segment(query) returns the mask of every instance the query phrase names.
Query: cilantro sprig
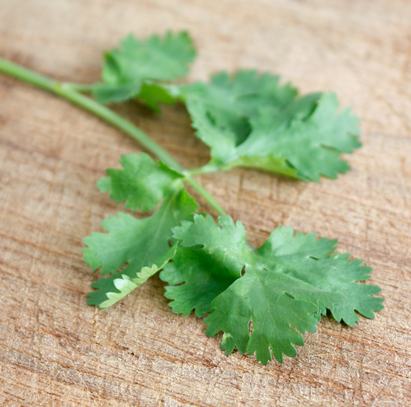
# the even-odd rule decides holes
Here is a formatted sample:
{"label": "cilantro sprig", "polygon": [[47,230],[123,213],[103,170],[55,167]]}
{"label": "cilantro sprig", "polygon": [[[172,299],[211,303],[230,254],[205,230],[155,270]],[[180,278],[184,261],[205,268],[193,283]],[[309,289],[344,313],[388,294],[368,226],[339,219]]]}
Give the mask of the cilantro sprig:
{"label": "cilantro sprig", "polygon": [[[283,355],[296,356],[296,351],[292,344],[303,345],[303,339],[292,327],[303,333],[307,331],[315,332],[317,323],[316,312],[329,310],[337,321],[343,320],[348,326],[354,326],[359,319],[355,312],[373,318],[373,312],[381,309],[382,299],[370,296],[380,291],[378,287],[370,285],[358,285],[355,281],[368,279],[371,269],[361,265],[361,260],[348,261],[350,254],[334,255],[336,240],[317,239],[315,234],[294,234],[292,228],[278,227],[260,248],[254,250],[246,243],[245,228],[239,221],[235,224],[230,216],[219,217],[219,227],[210,216],[195,215],[193,221],[184,221],[182,225],[173,229],[175,238],[179,239],[182,253],[178,252],[173,262],[166,265],[161,273],[161,278],[169,283],[166,296],[173,300],[170,304],[175,311],[188,315],[194,309],[199,317],[211,313],[206,319],[207,335],[211,336],[222,330],[224,334],[223,348],[229,355],[236,346],[240,352],[257,353],[257,359],[265,364],[271,359],[270,346],[276,359],[282,363]],[[249,325],[253,321],[253,331],[249,334]]]}
{"label": "cilantro sprig", "polygon": [[[239,221],[235,223],[214,198],[193,177],[207,172],[226,171],[238,166],[255,168],[307,181],[318,181],[322,175],[334,179],[350,167],[340,156],[360,147],[358,120],[348,109],[340,109],[337,97],[333,92],[301,95],[289,84],[282,84],[279,76],[243,69],[232,75],[223,72],[213,75],[209,83],[175,84],[169,82],[185,75],[196,54],[191,38],[186,32],[167,33],[163,36],[153,35],[144,41],[128,35],[117,48],[104,54],[102,81],[91,85],[61,83],[0,58],[0,71],[54,93],[87,110],[128,134],[160,160],[156,162],[146,153],[123,155],[120,159],[121,169],[110,169],[97,185],[101,192],[110,192],[110,197],[132,211],[152,212],[143,219],[121,212],[101,222],[107,233],[95,232],[85,238],[84,261],[94,270],[100,269],[103,276],[93,283],[87,302],[104,310],[119,301],[159,271],[161,279],[168,283],[165,294],[173,311],[187,315],[194,311],[198,317],[206,316],[207,336],[223,331],[222,348],[229,354],[236,348],[242,353],[255,354],[264,365],[273,357],[281,363],[284,355],[296,356],[295,345],[303,345],[302,333],[315,331],[321,316],[328,312],[337,321],[353,327],[359,320],[358,313],[370,319],[382,308],[383,298],[373,296],[381,291],[377,286],[359,283],[369,279],[371,268],[363,265],[361,260],[350,260],[350,255],[335,252],[337,242],[311,234],[294,233],[293,228],[279,226],[261,247],[253,249],[246,240],[245,228]],[[191,118],[195,133],[210,149],[210,162],[203,167],[185,170],[163,149],[138,128],[103,104],[121,102],[136,98],[160,114],[161,104],[184,103]],[[217,223],[212,216],[198,212],[198,205],[186,190],[186,185],[195,189],[220,216]]]}
{"label": "cilantro sprig", "polygon": [[178,34],[167,33],[163,39],[153,36],[144,41],[140,41],[131,36],[124,38],[120,48],[106,53],[102,75],[103,83],[95,85],[93,93],[101,103],[118,102],[136,98],[160,113],[160,103],[172,104],[179,101],[185,104],[191,117],[196,136],[210,147],[211,161],[205,168],[209,171],[224,171],[238,166],[255,168],[296,178],[318,181],[321,175],[333,178],[349,169],[348,163],[340,158],[342,153],[350,153],[361,145],[358,139],[358,117],[352,115],[349,109],[340,110],[337,96],[331,92],[326,94],[316,93],[300,96],[297,89],[288,84],[280,85],[280,77],[268,73],[260,74],[253,70],[240,70],[234,76],[221,72],[213,75],[209,83],[199,82],[179,86],[166,83],[186,73],[188,64],[196,56],[192,43],[186,32]]}

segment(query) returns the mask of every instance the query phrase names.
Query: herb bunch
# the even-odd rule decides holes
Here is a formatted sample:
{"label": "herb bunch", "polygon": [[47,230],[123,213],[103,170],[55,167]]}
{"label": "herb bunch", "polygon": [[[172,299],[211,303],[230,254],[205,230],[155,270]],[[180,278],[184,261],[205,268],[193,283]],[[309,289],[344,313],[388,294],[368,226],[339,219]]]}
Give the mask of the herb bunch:
{"label": "herb bunch", "polygon": [[[253,248],[246,242],[246,230],[240,221],[235,222],[216,201],[193,177],[204,173],[229,170],[237,166],[255,168],[307,181],[318,181],[321,176],[333,178],[349,169],[348,163],[340,158],[342,153],[350,153],[361,145],[358,139],[358,118],[347,109],[341,110],[335,93],[313,93],[301,96],[290,84],[280,85],[280,77],[251,70],[240,70],[234,76],[223,72],[213,75],[209,83],[197,82],[178,86],[169,82],[185,75],[196,54],[192,40],[186,32],[168,33],[163,36],[154,35],[143,41],[131,35],[122,40],[119,48],[105,53],[101,83],[86,85],[57,82],[0,58],[0,71],[53,92],[95,114],[133,137],[160,160],[156,162],[146,153],[123,155],[120,161],[122,169],[110,169],[97,185],[101,192],[109,192],[111,198],[133,211],[155,211],[143,220],[122,212],[101,222],[107,233],[95,232],[85,239],[84,260],[94,270],[100,269],[103,276],[93,283],[87,303],[107,309],[160,271],[160,278],[168,283],[165,294],[173,311],[187,315],[194,311],[197,316],[206,316],[207,336],[223,331],[222,347],[228,356],[236,347],[241,353],[255,354],[264,365],[273,357],[281,363],[284,355],[296,356],[295,345],[303,345],[302,333],[315,331],[321,316],[329,312],[335,320],[353,327],[359,319],[357,313],[369,318],[382,308],[382,298],[374,297],[381,290],[375,285],[357,284],[368,279],[372,268],[362,265],[362,260],[350,260],[350,255],[335,253],[337,240],[317,239],[315,234],[294,233],[292,228],[279,226],[261,247]],[[137,99],[160,114],[162,104],[183,103],[186,107],[196,134],[210,149],[210,161],[204,167],[185,170],[165,151],[134,125],[103,105]],[[198,205],[186,190],[186,183],[203,196],[219,216],[217,223],[211,215],[198,212]]]}

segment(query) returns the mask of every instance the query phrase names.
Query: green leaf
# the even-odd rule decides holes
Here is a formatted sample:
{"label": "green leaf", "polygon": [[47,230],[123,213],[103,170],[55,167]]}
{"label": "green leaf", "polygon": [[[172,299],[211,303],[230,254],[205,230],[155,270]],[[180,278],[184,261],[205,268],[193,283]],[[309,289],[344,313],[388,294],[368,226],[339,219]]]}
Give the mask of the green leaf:
{"label": "green leaf", "polygon": [[[166,96],[151,95],[144,87],[146,81],[149,85],[153,81],[169,81],[185,75],[188,71],[188,65],[195,57],[196,53],[191,39],[187,32],[176,33],[168,32],[162,37],[154,35],[144,40],[139,40],[131,34],[122,40],[120,48],[109,51],[105,55],[102,77],[104,83],[95,85],[93,94],[101,103],[120,102],[130,99],[138,95],[142,91],[141,97],[152,103],[153,98],[163,100]],[[159,92],[157,88],[150,90]]]}
{"label": "green leaf", "polygon": [[[240,352],[252,354],[256,352],[257,359],[266,365],[271,358],[270,347],[275,357],[279,362],[283,361],[283,353],[291,357],[297,354],[293,344],[302,346],[304,342],[302,337],[293,327],[303,334],[307,331],[315,332],[318,321],[312,314],[317,310],[317,304],[307,301],[300,301],[284,290],[290,289],[295,283],[298,288],[301,284],[298,280],[294,280],[283,274],[274,275],[265,269],[249,267],[244,277],[236,281],[225,291],[212,302],[211,307],[212,313],[205,321],[208,325],[206,332],[209,337],[222,330],[226,338],[221,346],[229,355],[236,346]],[[252,320],[253,326],[251,336],[249,332],[249,325]],[[308,288],[308,293],[312,290]]]}
{"label": "green leaf", "polygon": [[195,213],[194,218],[194,223],[189,221],[183,221],[181,226],[173,228],[174,238],[179,240],[182,247],[201,247],[214,259],[229,270],[233,276],[237,278],[241,276],[241,271],[244,265],[244,254],[247,250],[245,235],[245,229],[241,222],[234,223],[231,217],[228,216],[219,218],[220,229],[216,224],[210,215],[203,216]]}
{"label": "green leaf", "polygon": [[370,278],[369,274],[372,270],[370,267],[362,266],[362,260],[358,259],[349,262],[350,254],[347,253],[343,254],[336,254],[327,259],[323,260],[318,266],[304,269],[300,268],[296,268],[288,273],[292,276],[307,282],[323,290],[335,292],[341,294],[344,298],[343,304],[338,305],[331,309],[331,314],[337,322],[343,321],[352,328],[359,320],[358,316],[355,311],[368,318],[373,319],[375,312],[383,309],[382,298],[371,296],[378,293],[382,290],[374,285],[356,284],[356,281],[364,281]]}
{"label": "green leaf", "polygon": [[90,285],[97,290],[89,293],[87,303],[90,305],[95,305],[102,309],[106,309],[126,296],[133,290],[141,285],[160,270],[175,254],[176,246],[173,246],[163,257],[158,259],[157,264],[154,264],[150,267],[142,267],[140,271],[129,270],[126,272],[122,272],[100,279]]}
{"label": "green leaf", "polygon": [[175,181],[181,179],[183,175],[171,169],[161,162],[155,163],[149,155],[142,153],[138,155],[132,153],[128,155],[122,155],[120,163],[123,169],[107,169],[106,171],[109,177],[104,177],[96,184],[102,193],[111,191],[110,198],[118,202],[125,201],[125,208],[136,210],[140,208],[144,212],[150,210],[154,210],[158,203],[163,199],[170,189],[175,188]]}
{"label": "green leaf", "polygon": [[[118,217],[110,216],[108,220],[102,221],[102,226],[110,233],[93,233],[91,237],[87,237],[83,240],[88,247],[84,249],[84,260],[94,271],[101,266],[101,274],[112,274],[111,277],[100,279],[91,285],[98,290],[89,294],[88,304],[105,307],[110,305],[128,293],[132,287],[138,286],[146,277],[160,269],[174,254],[175,249],[169,247],[169,242],[172,237],[171,228],[177,225],[183,220],[190,220],[197,209],[197,203],[182,189],[175,191],[171,191],[155,214],[145,219],[137,219],[128,214],[118,212]],[[115,296],[108,293],[120,294]]]}
{"label": "green leaf", "polygon": [[[241,352],[256,353],[258,360],[265,364],[271,359],[270,349],[278,361],[282,361],[283,355],[296,356],[294,345],[303,345],[303,339],[299,333],[314,332],[319,319],[318,315],[329,309],[337,320],[343,320],[350,324],[358,320],[355,310],[368,317],[373,317],[373,312],[381,309],[381,299],[370,296],[379,290],[374,286],[356,284],[368,278],[369,268],[361,266],[361,260],[348,261],[349,255],[331,255],[335,248],[336,240],[317,239],[315,234],[294,234],[292,228],[278,227],[260,248],[254,250],[246,243],[244,226],[239,222],[234,223],[229,216],[219,218],[219,226],[208,216],[195,215],[193,222],[188,221],[173,229],[175,238],[181,243],[173,262],[166,265],[160,276],[171,285],[167,289],[167,297],[173,300],[170,304],[174,311],[187,315],[194,309],[198,316],[211,312],[205,321],[208,325],[206,334],[211,336],[222,330],[224,334],[222,347],[228,355],[236,347]],[[249,326],[252,321],[252,331],[250,336]]]}
{"label": "green leaf", "polygon": [[224,170],[239,166],[251,167],[307,180],[318,180],[321,175],[331,178],[336,178],[338,173],[345,173],[349,168],[348,164],[340,159],[341,153],[350,153],[361,145],[358,140],[358,118],[350,114],[349,108],[338,112],[339,104],[334,93],[323,94],[315,93],[297,97],[297,91],[288,85],[282,87],[278,86],[279,78],[268,74],[258,76],[255,71],[240,71],[232,78],[223,72],[213,77],[210,84],[198,83],[181,87],[181,92],[193,121],[193,127],[197,130],[196,135],[211,148],[212,162]]}
{"label": "green leaf", "polygon": [[[274,112],[291,103],[298,92],[289,85],[279,86],[279,77],[268,74],[259,75],[253,70],[244,70],[237,72],[233,79],[225,72],[216,73],[211,79],[210,84],[199,82],[188,85],[182,86],[180,91],[193,121],[193,127],[197,129],[197,136],[212,148],[212,157],[224,163],[226,153],[242,143],[251,132],[250,119],[258,117],[260,109],[265,106],[271,106]],[[231,148],[227,152],[226,147]],[[211,130],[213,134],[208,134]]]}
{"label": "green leaf", "polygon": [[232,128],[236,126],[241,130],[241,117],[248,118],[252,118],[258,116],[261,107],[270,106],[273,111],[284,108],[294,101],[298,91],[289,84],[279,86],[280,77],[265,73],[260,75],[254,70],[239,70],[232,78],[227,72],[220,72],[212,76],[210,83],[197,82],[192,84],[181,86],[181,94],[188,100],[196,100],[201,101],[204,107],[217,122],[230,123]]}
{"label": "green leaf", "polygon": [[341,153],[350,153],[361,145],[354,135],[358,133],[358,118],[351,115],[348,108],[337,113],[338,101],[335,93],[328,93],[321,96],[312,113],[303,120],[299,119],[279,122],[279,118],[272,116],[268,111],[264,111],[259,118],[253,121],[253,131],[245,142],[240,146],[232,157],[233,161],[237,156],[241,161],[242,157],[254,158],[258,161],[262,157],[267,157],[267,154],[276,154],[283,157],[297,172],[300,178],[317,181],[321,175],[331,178],[336,178],[338,173],[345,173],[349,168],[347,162],[340,159]]}
{"label": "green leaf", "polygon": [[160,104],[166,104],[168,105],[173,104],[180,99],[180,91],[178,87],[173,85],[168,85],[146,81],[143,83],[139,93],[138,94],[138,98],[144,101],[148,107],[149,107],[157,113],[161,113]]}
{"label": "green leaf", "polygon": [[174,300],[170,304],[174,312],[189,315],[194,308],[196,316],[203,316],[210,310],[210,304],[214,298],[229,287],[237,278],[232,275],[232,271],[223,264],[217,261],[202,250],[193,250],[180,247],[173,259],[173,262],[168,263],[160,274],[161,279],[168,282],[170,285],[165,287],[166,291],[165,297]]}

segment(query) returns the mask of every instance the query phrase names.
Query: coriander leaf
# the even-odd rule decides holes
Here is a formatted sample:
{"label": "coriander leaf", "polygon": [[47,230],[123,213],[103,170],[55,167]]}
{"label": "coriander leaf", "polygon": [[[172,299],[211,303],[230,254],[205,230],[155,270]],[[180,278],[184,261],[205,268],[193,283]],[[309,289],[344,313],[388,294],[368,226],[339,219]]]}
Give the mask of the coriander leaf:
{"label": "coriander leaf", "polygon": [[[97,305],[100,309],[105,309],[122,299],[133,290],[144,283],[152,276],[158,272],[175,254],[176,246],[173,246],[166,254],[157,261],[158,265],[154,264],[150,267],[142,267],[140,271],[125,272],[121,271],[108,277],[101,278],[90,285],[97,290],[89,293],[87,303],[91,305]],[[129,277],[130,273],[133,277]]]}
{"label": "coriander leaf", "polygon": [[156,83],[148,81],[143,82],[143,83],[139,93],[138,94],[138,98],[143,100],[145,104],[157,113],[161,113],[160,104],[166,104],[168,105],[173,104],[180,99],[180,91],[178,86]]}
{"label": "coriander leaf", "polygon": [[145,40],[140,40],[131,34],[122,40],[120,49],[115,49],[106,53],[105,58],[105,64],[103,70],[103,78],[105,82],[110,84],[129,83],[143,79],[162,80],[169,81],[185,75],[188,71],[188,63],[192,62],[196,54],[192,40],[186,31],[176,33],[168,32],[162,37],[154,34]]}
{"label": "coriander leaf", "polygon": [[180,91],[186,99],[201,101],[206,109],[218,121],[220,120],[224,122],[231,120],[238,124],[239,117],[249,118],[258,116],[259,109],[264,106],[271,106],[273,110],[281,109],[287,106],[294,100],[298,93],[296,89],[289,84],[279,86],[280,77],[266,73],[260,75],[254,70],[239,70],[236,74],[231,77],[227,72],[220,72],[212,76],[210,83],[197,82],[182,86]]}
{"label": "coriander leaf", "polygon": [[213,77],[210,84],[199,83],[183,86],[181,91],[198,137],[211,148],[212,162],[224,170],[239,166],[251,167],[307,180],[318,180],[321,174],[330,178],[336,178],[338,173],[344,173],[349,168],[348,164],[340,159],[341,153],[350,153],[361,145],[358,140],[358,118],[350,114],[349,108],[338,112],[339,103],[334,93],[325,94],[315,93],[297,97],[297,91],[288,85],[281,87],[277,86],[280,78],[266,74],[258,76],[255,71],[240,71],[232,78],[223,72]]}
{"label": "coriander leaf", "polygon": [[[205,321],[208,325],[206,332],[207,336],[212,336],[222,330],[225,336],[221,348],[225,350],[227,355],[231,353],[236,346],[241,353],[247,352],[252,355],[255,351],[258,360],[265,364],[271,359],[270,347],[275,357],[279,362],[283,361],[283,353],[292,357],[296,356],[296,351],[293,345],[304,345],[303,338],[293,327],[303,334],[307,331],[315,332],[318,321],[312,314],[318,309],[315,303],[299,300],[283,290],[291,287],[295,284],[298,288],[300,282],[296,279],[288,278],[283,274],[274,275],[262,267],[260,268],[248,267],[245,276],[237,280],[225,291],[214,300],[211,305],[211,314]],[[253,324],[251,337],[248,330],[251,320]],[[283,287],[279,287],[277,283],[282,283]]]}
{"label": "coriander leaf", "polygon": [[138,155],[132,153],[128,155],[122,155],[120,162],[123,169],[107,169],[106,171],[109,177],[104,177],[96,184],[102,193],[111,191],[110,197],[117,202],[125,201],[125,208],[130,208],[134,210],[140,209],[144,212],[150,210],[154,210],[157,204],[163,199],[170,189],[174,187],[174,181],[181,179],[183,175],[171,169],[161,162],[156,163],[149,155],[142,153]]}
{"label": "coriander leaf", "polygon": [[[235,225],[230,217],[220,218],[220,223],[224,228],[218,228],[211,216],[205,216],[194,214],[194,223],[182,221],[182,226],[173,228],[174,238],[181,239],[180,246],[172,263],[167,264],[159,277],[170,284],[166,289],[166,297],[174,300],[171,304],[173,311],[187,315],[194,309],[197,316],[202,316],[209,311],[209,307],[212,300],[238,278],[240,277],[244,262],[242,258],[246,249],[245,230],[241,223]],[[194,247],[196,246],[203,247],[207,251],[186,249],[183,247]],[[197,237],[201,240],[197,244]],[[178,285],[184,281],[185,285]],[[203,236],[205,230],[207,235]]]}
{"label": "coriander leaf", "polygon": [[[102,220],[102,226],[110,233],[93,233],[91,237],[87,237],[83,240],[88,247],[84,249],[84,260],[94,271],[101,266],[101,274],[112,274],[111,278],[102,278],[91,285],[99,290],[89,293],[88,303],[94,305],[107,306],[112,304],[104,302],[115,298],[108,293],[123,293],[127,291],[134,285],[128,284],[129,280],[137,286],[139,281],[144,279],[150,273],[147,268],[152,270],[159,269],[174,255],[174,249],[170,249],[168,242],[172,236],[171,228],[177,225],[183,220],[192,219],[193,214],[197,209],[197,203],[182,189],[175,191],[171,191],[165,198],[161,206],[155,214],[145,219],[137,219],[130,215],[118,212],[118,217],[111,216],[108,220]],[[115,297],[122,298],[123,295]]]}
{"label": "coriander leaf", "polygon": [[213,219],[210,215],[204,216],[195,213],[194,218],[194,222],[188,221],[183,221],[181,226],[173,228],[173,237],[180,241],[181,247],[194,247],[199,246],[217,261],[231,271],[232,275],[237,278],[241,276],[241,271],[244,265],[244,253],[247,251],[244,226],[239,221],[235,224],[230,216],[219,217],[219,223],[221,228],[217,226]]}
{"label": "coriander leaf", "polygon": [[174,312],[189,315],[194,308],[196,315],[200,317],[209,312],[210,304],[214,298],[229,287],[237,278],[232,275],[232,271],[222,263],[212,258],[202,250],[195,250],[179,247],[173,261],[165,265],[164,269],[160,274],[160,278],[168,283],[165,296],[173,301],[169,304]]}
{"label": "coriander leaf", "polygon": [[[188,71],[188,65],[194,58],[196,53],[191,39],[187,32],[169,33],[162,37],[154,35],[144,40],[139,40],[131,34],[122,40],[120,48],[112,50],[106,53],[102,72],[103,84],[96,84],[93,94],[101,103],[118,102],[127,100],[137,96],[144,85],[144,81],[169,81],[185,75]],[[154,96],[149,95],[146,97],[148,101]]]}
{"label": "coriander leaf", "polygon": [[304,234],[299,232],[294,235],[293,227],[280,226],[274,230],[264,244],[254,251],[255,253],[266,262],[280,258],[285,258],[290,260],[299,261],[306,258],[316,260],[329,258],[330,254],[335,251],[337,240],[325,238],[317,239],[315,233]]}
{"label": "coriander leaf", "polygon": [[[208,325],[206,334],[210,336],[222,330],[224,334],[222,347],[228,355],[236,347],[242,352],[257,353],[257,359],[266,364],[271,358],[270,348],[277,360],[281,362],[284,354],[295,357],[296,351],[293,345],[303,345],[303,339],[298,332],[315,331],[320,314],[329,308],[336,319],[351,323],[356,317],[355,310],[368,317],[373,317],[373,312],[381,309],[381,299],[370,297],[379,290],[373,286],[360,285],[354,282],[366,280],[370,268],[360,266],[361,260],[348,262],[349,255],[331,255],[335,248],[336,240],[321,239],[317,240],[315,234],[294,234],[292,228],[278,227],[260,248],[254,250],[246,243],[244,226],[239,222],[234,223],[229,216],[219,218],[220,228],[211,218],[195,215],[193,222],[188,221],[173,229],[175,238],[181,243],[173,262],[166,265],[160,277],[169,283],[166,296],[173,300],[170,304],[175,312],[181,312],[187,315],[194,309],[198,316],[211,312],[205,321]],[[250,336],[249,329],[250,321],[254,325]]]}
{"label": "coriander leaf", "polygon": [[240,162],[232,165],[242,165],[241,161],[244,156],[249,160],[255,158],[255,166],[259,168],[259,157],[265,157],[269,154],[276,154],[283,157],[297,172],[299,177],[308,180],[319,180],[320,174],[329,178],[336,178],[338,173],[345,173],[349,168],[348,163],[340,159],[341,153],[350,153],[361,145],[355,136],[358,132],[357,124],[358,118],[350,114],[349,108],[337,113],[338,101],[334,92],[322,95],[312,113],[307,118],[280,122],[279,117],[272,116],[267,109],[252,123],[253,131],[248,138],[237,150],[231,158],[234,162],[236,156]]}
{"label": "coriander leaf", "polygon": [[[296,90],[289,85],[279,86],[279,77],[268,74],[259,75],[253,70],[240,70],[231,78],[225,71],[213,75],[209,84],[200,82],[183,86],[180,91],[193,121],[193,127],[197,129],[197,136],[212,148],[212,157],[224,162],[225,151],[220,151],[219,143],[228,144],[232,149],[242,143],[248,136],[251,130],[250,119],[258,116],[262,106],[271,106],[274,111],[282,108],[292,102],[297,94]],[[202,129],[202,123],[206,119],[210,125],[207,129]],[[214,128],[214,134],[209,135],[208,132]]]}
{"label": "coriander leaf", "polygon": [[374,285],[357,284],[356,281],[364,281],[370,278],[369,274],[372,270],[370,267],[362,266],[362,260],[356,259],[348,262],[350,255],[346,253],[344,254],[336,254],[327,259],[323,260],[320,264],[305,269],[296,267],[288,272],[288,274],[315,286],[323,290],[335,292],[340,294],[345,297],[343,304],[338,305],[331,309],[331,313],[335,320],[339,322],[342,320],[348,325],[352,327],[359,321],[358,316],[355,311],[368,318],[373,319],[374,313],[383,309],[382,298],[371,296],[378,293],[382,290]]}

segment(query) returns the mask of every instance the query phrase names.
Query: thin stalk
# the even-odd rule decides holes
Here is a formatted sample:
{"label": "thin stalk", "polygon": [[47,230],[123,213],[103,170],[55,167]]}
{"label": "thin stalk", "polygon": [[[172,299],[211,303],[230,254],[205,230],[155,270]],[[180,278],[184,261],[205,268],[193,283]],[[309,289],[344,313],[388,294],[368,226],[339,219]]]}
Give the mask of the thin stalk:
{"label": "thin stalk", "polygon": [[184,179],[187,183],[191,185],[199,194],[203,196],[210,205],[218,214],[224,216],[228,214],[225,211],[214,198],[209,192],[192,178],[188,174]]}
{"label": "thin stalk", "polygon": [[68,86],[73,90],[83,93],[92,93],[94,87],[93,85],[76,83],[69,83],[67,82],[63,84]]}
{"label": "thin stalk", "polygon": [[185,171],[175,159],[141,130],[128,120],[124,118],[105,106],[86,96],[74,90],[73,91],[69,85],[63,84],[59,86],[57,84],[55,93],[90,112],[126,133],[137,141],[144,147],[158,157],[163,163],[180,172]]}
{"label": "thin stalk", "polygon": [[209,173],[221,171],[222,169],[218,165],[211,163],[209,163],[205,165],[204,166],[187,170],[186,171],[185,173],[190,176],[196,175],[200,175]]}
{"label": "thin stalk", "polygon": [[166,164],[178,171],[184,170],[167,152],[142,131],[130,122],[103,105],[71,88],[70,84],[64,84],[51,79],[0,57],[0,71],[13,77],[51,92],[94,114],[98,117],[102,119],[123,131],[136,140],[144,147],[155,155]]}
{"label": "thin stalk", "polygon": [[119,129],[140,143],[146,149],[156,156],[167,165],[180,172],[186,175],[185,181],[191,185],[194,189],[204,197],[213,209],[220,215],[226,215],[226,213],[215,200],[210,193],[194,180],[191,176],[173,157],[141,130],[132,123],[105,106],[90,98],[81,94],[80,91],[89,92],[91,88],[87,85],[83,85],[66,83],[61,83],[22,66],[7,60],[0,57],[0,72],[55,94],[88,111],[110,124]]}

